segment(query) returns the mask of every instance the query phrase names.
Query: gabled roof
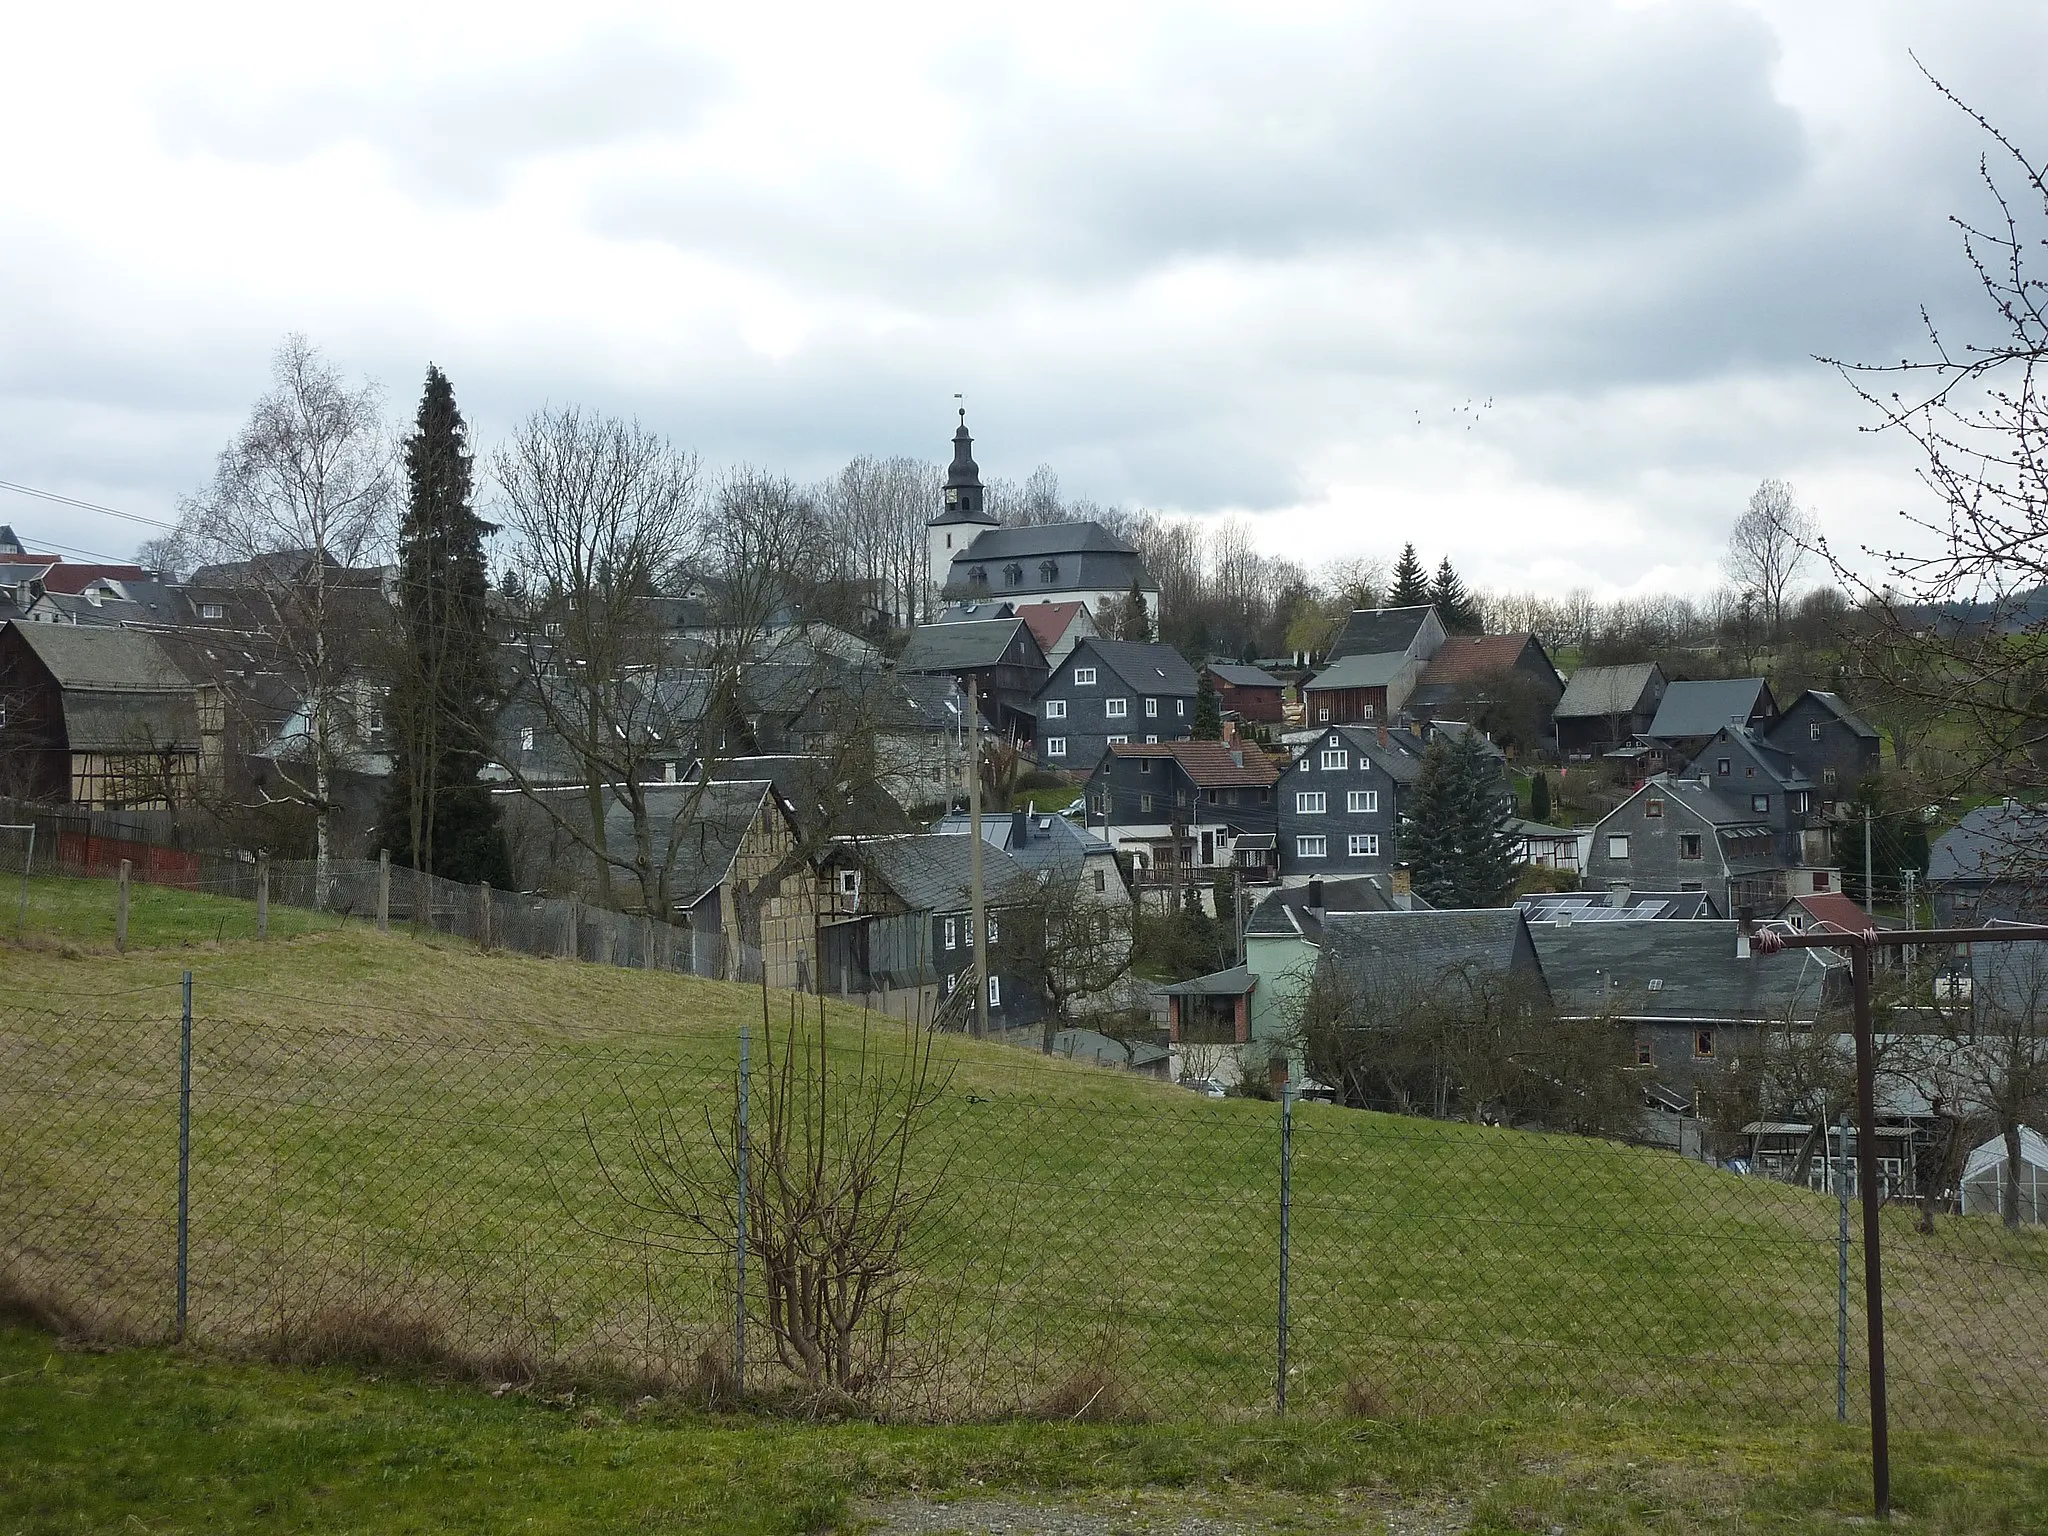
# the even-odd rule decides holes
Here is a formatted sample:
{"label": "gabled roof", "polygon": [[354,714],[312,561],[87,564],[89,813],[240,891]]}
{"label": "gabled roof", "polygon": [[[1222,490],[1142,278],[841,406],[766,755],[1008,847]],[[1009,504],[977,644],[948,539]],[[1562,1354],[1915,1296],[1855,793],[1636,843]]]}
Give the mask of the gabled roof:
{"label": "gabled roof", "polygon": [[[1813,782],[1802,766],[1785,750],[1771,743],[1764,734],[1749,726],[1728,725],[1715,732],[1716,741],[1724,736],[1739,743],[1755,757],[1781,788],[1792,790],[1813,789]],[[1700,754],[1700,760],[1713,753],[1714,744],[1710,741]]]}
{"label": "gabled roof", "polygon": [[[912,911],[951,911],[970,907],[972,849],[968,838],[938,833],[914,833],[891,837],[836,840],[833,856],[851,859],[872,872]],[[1032,878],[1002,851],[984,846],[982,859],[984,898],[987,905],[1013,904],[1028,899],[1036,888]]]}
{"label": "gabled roof", "polygon": [[955,557],[982,561],[1032,558],[1087,553],[1137,554],[1136,548],[1108,531],[1100,524],[1090,520],[1058,523],[992,528],[976,537],[963,554]]}
{"label": "gabled roof", "polygon": [[1664,797],[1668,804],[1681,806],[1712,827],[1722,836],[1775,835],[1775,829],[1758,821],[1758,813],[1733,797],[1719,792],[1701,780],[1660,775],[1652,778],[1595,825],[1597,830],[1637,800],[1649,796]]}
{"label": "gabled roof", "polygon": [[1821,1008],[1826,975],[1846,964],[1822,951],[1796,950],[1737,958],[1738,922],[1726,918],[1697,921],[1538,923],[1529,930],[1559,1006],[1590,1014],[1611,1011],[1629,1017],[1767,1022],[1789,1018],[1812,1019]]}
{"label": "gabled roof", "polygon": [[1413,783],[1420,774],[1426,744],[1414,732],[1401,728],[1387,728],[1383,743],[1379,729],[1363,726],[1326,726],[1317,728],[1313,735],[1304,737],[1290,733],[1288,740],[1293,749],[1290,765],[1298,764],[1304,752],[1318,752],[1327,746],[1330,735],[1338,736],[1354,751],[1383,769],[1399,783],[1404,785]]}
{"label": "gabled roof", "polygon": [[1185,981],[1152,988],[1154,995],[1169,996],[1240,996],[1248,994],[1255,989],[1259,978],[1242,965],[1201,976]]}
{"label": "gabled roof", "polygon": [[1520,970],[1540,985],[1544,980],[1521,913],[1513,908],[1329,913],[1324,917],[1323,965],[1334,969],[1354,985],[1363,999],[1418,996],[1465,978],[1476,980]]}
{"label": "gabled roof", "polygon": [[1017,616],[1025,622],[1041,649],[1049,654],[1079,618],[1087,614],[1086,604],[1079,601],[1047,602],[1024,603],[1017,611]]}
{"label": "gabled roof", "polygon": [[1304,691],[1313,691],[1381,687],[1389,686],[1414,661],[1404,650],[1391,652],[1351,654],[1333,662],[1304,684]]}
{"label": "gabled roof", "polygon": [[1194,695],[1198,688],[1198,678],[1192,666],[1171,646],[1159,643],[1115,640],[1091,635],[1080,641],[1067,659],[1070,665],[1086,650],[1125,683],[1142,693]]}
{"label": "gabled roof", "polygon": [[1435,610],[1430,604],[1415,607],[1353,610],[1327,654],[1327,659],[1333,661],[1349,656],[1408,652]]}
{"label": "gabled roof", "polygon": [[897,665],[905,672],[943,673],[991,667],[1002,661],[1022,633],[1025,652],[1021,664],[1044,666],[1044,655],[1022,617],[958,621],[920,626],[912,630]]}
{"label": "gabled roof", "polygon": [[1636,710],[1653,678],[1661,676],[1661,669],[1653,662],[1582,667],[1574,673],[1553,713],[1556,718],[1595,718],[1626,715]]}
{"label": "gabled roof", "polygon": [[1930,853],[1929,880],[1935,883],[1959,881],[1983,882],[2004,881],[2035,883],[2048,874],[2048,811],[2011,800],[1970,810],[1935,843]]}
{"label": "gabled roof", "polygon": [[1250,746],[1231,747],[1220,741],[1181,740],[1156,743],[1118,743],[1108,746],[1108,756],[1122,758],[1170,758],[1177,762],[1193,784],[1200,788],[1240,786],[1270,786],[1278,782],[1279,773],[1264,753]]}
{"label": "gabled roof", "polygon": [[1225,683],[1238,688],[1262,688],[1281,689],[1285,684],[1258,666],[1234,664],[1211,663],[1206,670]]}
{"label": "gabled roof", "polygon": [[1881,739],[1878,732],[1853,711],[1839,695],[1829,691],[1807,689],[1785,710],[1788,715],[1804,700],[1810,699],[1848,727],[1857,736],[1874,741]]}
{"label": "gabled roof", "polygon": [[[1103,857],[1112,854],[1111,845],[1063,815],[1029,809],[985,814],[981,833],[988,844],[1003,851],[1026,870],[1035,874],[1057,869],[1064,877],[1080,873],[1089,857]],[[967,811],[953,811],[933,825],[934,833],[964,837],[971,829],[971,817]]]}
{"label": "gabled roof", "polygon": [[1809,921],[1808,931],[1829,931],[1839,933],[1859,933],[1872,928],[1889,928],[1897,926],[1888,920],[1881,921],[1866,913],[1852,900],[1840,892],[1821,892],[1795,897],[1787,903],[1787,909],[1798,906]]}
{"label": "gabled roof", "polygon": [[[1319,893],[1307,885],[1286,887],[1270,892],[1258,901],[1245,928],[1246,937],[1300,937],[1319,944],[1325,914],[1400,910],[1383,884],[1372,876],[1321,880]],[[1413,896],[1410,900],[1426,910],[1429,904]],[[1320,895],[1320,905],[1312,904],[1312,895]]]}
{"label": "gabled roof", "polygon": [[1426,686],[1457,685],[1515,669],[1526,651],[1533,646],[1552,676],[1557,674],[1540,644],[1530,632],[1511,634],[1449,637],[1422,673],[1419,682]]}
{"label": "gabled roof", "polygon": [[1647,734],[1664,740],[1711,736],[1732,723],[1747,723],[1759,704],[1768,694],[1768,683],[1763,677],[1673,682],[1668,687]]}
{"label": "gabled roof", "polygon": [[137,630],[12,622],[11,626],[64,689],[129,693],[191,690],[193,684],[151,635]]}

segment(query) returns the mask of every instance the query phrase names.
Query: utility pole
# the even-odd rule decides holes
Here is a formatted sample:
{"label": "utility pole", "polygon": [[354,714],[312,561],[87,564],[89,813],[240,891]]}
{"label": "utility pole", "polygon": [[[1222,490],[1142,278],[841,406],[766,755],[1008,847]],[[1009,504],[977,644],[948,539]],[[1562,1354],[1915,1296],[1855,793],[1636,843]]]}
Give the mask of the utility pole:
{"label": "utility pole", "polygon": [[1864,867],[1865,897],[1864,904],[1866,915],[1872,915],[1874,894],[1872,887],[1873,854],[1872,843],[1872,807],[1866,802],[1864,821]]}
{"label": "utility pole", "polygon": [[[1917,929],[1917,871],[1909,867],[1902,871],[1906,931],[1910,933]],[[1903,950],[1907,978],[1910,983],[1913,974],[1914,947],[1909,945]]]}
{"label": "utility pole", "polygon": [[970,820],[970,872],[974,983],[976,988],[973,1013],[975,1033],[983,1038],[989,1034],[988,994],[987,931],[984,896],[981,790],[980,781],[980,740],[977,679],[970,677],[968,683],[968,730],[969,748],[967,766]]}

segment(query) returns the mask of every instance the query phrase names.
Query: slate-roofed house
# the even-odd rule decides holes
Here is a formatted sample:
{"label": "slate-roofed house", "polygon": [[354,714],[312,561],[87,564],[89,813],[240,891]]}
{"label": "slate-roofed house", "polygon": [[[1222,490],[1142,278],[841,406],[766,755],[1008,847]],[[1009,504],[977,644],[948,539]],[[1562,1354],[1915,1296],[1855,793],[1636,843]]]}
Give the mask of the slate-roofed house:
{"label": "slate-roofed house", "polygon": [[1401,791],[1420,774],[1423,749],[1418,738],[1407,732],[1343,727],[1322,730],[1297,749],[1278,785],[1279,874],[1288,883],[1327,876],[1390,875],[1399,861]]}
{"label": "slate-roofed house", "polygon": [[1497,687],[1526,689],[1541,703],[1540,735],[1545,741],[1551,737],[1552,715],[1567,686],[1538,639],[1530,632],[1448,637],[1421,674],[1406,707],[1420,719],[1459,711],[1468,702],[1489,698]]}
{"label": "slate-roofed house", "polygon": [[1193,667],[1170,645],[1092,638],[1080,641],[1063,664],[1042,684],[1036,699],[1038,760],[1043,767],[1091,772],[1111,744],[1176,741],[1191,736],[1198,679]]}
{"label": "slate-roofed house", "polygon": [[1637,1062],[1655,1082],[1652,1104],[1681,1115],[1695,1111],[1695,1091],[1709,1074],[1725,1072],[1752,1046],[1760,1026],[1789,1022],[1813,1024],[1825,1009],[1846,1000],[1846,963],[1822,950],[1738,955],[1738,922],[1730,918],[1688,921],[1537,923],[1529,929],[1556,1007],[1569,1016],[1611,1018],[1632,1036]]}
{"label": "slate-roofed house", "polygon": [[1815,871],[1810,890],[1836,889],[1834,833],[1817,785],[1798,762],[1759,731],[1744,725],[1730,725],[1713,735],[1693,761],[1691,777],[1706,779],[1713,787],[1771,822],[1782,834],[1781,855],[1788,866]]}
{"label": "slate-roofed house", "polygon": [[1855,786],[1880,768],[1881,740],[1878,732],[1857,714],[1835,693],[1819,690],[1804,690],[1765,733],[1770,743],[1798,762],[1809,778],[1815,781],[1824,809],[1831,809],[1835,801],[1849,799]]}
{"label": "slate-roofed house", "polygon": [[[820,989],[843,996],[867,996],[881,1013],[931,1022],[942,1009],[952,1027],[965,1027],[972,1019],[972,997],[954,998],[963,984],[972,990],[973,940],[971,886],[972,850],[967,837],[938,833],[914,833],[896,837],[835,840],[820,859]],[[1020,1029],[1042,1018],[1045,1000],[1004,966],[1004,912],[1032,900],[1037,887],[1029,873],[1000,849],[983,847],[983,896],[989,928],[989,1016],[992,1030]]]}
{"label": "slate-roofed house", "polygon": [[874,778],[898,804],[908,807],[944,807],[954,794],[964,789],[963,768],[966,758],[967,704],[965,688],[950,675],[909,673],[891,669],[852,672],[830,686],[817,688],[786,730],[792,751],[808,754],[840,750],[851,735],[872,744]]}
{"label": "slate-roofed house", "polygon": [[216,688],[194,683],[152,636],[141,631],[10,621],[0,629],[0,768],[8,793],[86,809],[175,809],[222,773],[223,706]]}
{"label": "slate-roofed house", "polygon": [[[987,844],[1004,852],[1026,872],[1040,879],[1049,875],[1073,885],[1084,898],[1129,902],[1129,892],[1109,843],[1061,814],[1038,811],[1028,804],[1025,808],[983,815],[982,834]],[[933,825],[933,832],[964,837],[972,828],[969,812],[955,810]]]}
{"label": "slate-roofed house", "polygon": [[[667,908],[650,916],[688,930],[693,973],[735,980],[767,979],[772,986],[809,991],[817,942],[817,883],[809,861],[801,859],[759,899],[758,928],[750,934],[741,902],[801,850],[799,825],[791,808],[765,778],[715,780],[708,784],[662,782],[642,786],[649,834],[648,868],[666,874]],[[580,785],[527,791],[497,790],[522,888],[596,897],[595,859],[585,845],[567,834],[536,797],[557,797],[574,803],[563,817],[580,819],[584,792]],[[637,847],[633,815],[617,794],[608,793],[604,825],[613,901],[623,911],[645,910],[646,890],[635,867]]]}
{"label": "slate-roofed house", "polygon": [[1041,599],[1016,606],[1015,612],[1029,627],[1044,654],[1049,668],[1060,666],[1081,640],[1101,633],[1087,604],[1078,600],[1056,601]]}
{"label": "slate-roofed house", "polygon": [[1263,724],[1277,724],[1284,720],[1284,683],[1258,666],[1221,663],[1211,663],[1206,670],[1218,695],[1220,708],[1246,721]]}
{"label": "slate-roofed house", "polygon": [[1646,734],[1683,756],[1696,750],[1731,723],[1766,730],[1778,717],[1777,704],[1764,678],[1673,681],[1668,687]]}
{"label": "slate-roofed house", "polygon": [[1028,741],[1035,728],[1034,698],[1050,674],[1048,661],[1026,620],[1016,617],[941,623],[921,626],[911,632],[897,665],[905,673],[949,676],[964,684],[973,679],[984,716],[1001,736]]}
{"label": "slate-roofed house", "polygon": [[1312,881],[1267,892],[1254,906],[1244,928],[1244,966],[1258,981],[1249,995],[1248,1040],[1265,1051],[1269,1071],[1277,1065],[1299,1089],[1306,1079],[1298,1050],[1290,1060],[1286,1047],[1295,1028],[1300,999],[1310,984],[1321,949],[1326,915],[1334,913],[1429,909],[1425,901],[1394,889],[1392,880],[1384,877],[1355,877]]}
{"label": "slate-roofed house", "polygon": [[1204,884],[1216,868],[1235,867],[1246,882],[1263,882],[1276,878],[1274,785],[1280,776],[1270,760],[1254,746],[1182,739],[1174,742],[1117,744],[1107,748],[1083,793],[1090,826],[1131,860],[1139,884],[1177,886],[1193,867]]}
{"label": "slate-roofed house", "polygon": [[1580,667],[1572,676],[1552,715],[1560,755],[1568,760],[1598,757],[1633,738],[1648,733],[1669,684],[1655,662],[1616,665]]}
{"label": "slate-roofed house", "polygon": [[943,588],[943,598],[955,602],[1002,600],[1023,604],[1041,598],[1088,603],[1100,627],[1106,614],[1117,611],[1135,581],[1143,594],[1154,626],[1160,617],[1158,584],[1145,571],[1137,548],[1092,521],[987,528],[953,556]]}
{"label": "slate-roofed house", "polygon": [[1833,885],[1833,870],[1803,868],[1786,850],[1793,837],[1782,824],[1791,812],[1756,812],[1747,798],[1740,799],[1696,778],[1658,777],[1645,784],[1595,826],[1584,881],[1589,888],[1620,884],[1639,889],[1705,892],[1723,913],[1761,916],[1776,912],[1788,898]]}
{"label": "slate-roofed house", "polygon": [[1377,1014],[1426,1001],[1455,997],[1459,988],[1516,977],[1541,997],[1549,995],[1544,970],[1521,912],[1513,908],[1500,909],[1325,912],[1317,976],[1364,1024]]}
{"label": "slate-roofed house", "polygon": [[1397,609],[1355,610],[1330,648],[1324,668],[1303,685],[1304,723],[1310,726],[1387,722],[1405,707],[1422,673],[1446,642],[1445,630],[1432,605]]}
{"label": "slate-roofed house", "polygon": [[2048,810],[2009,799],[1967,811],[1931,848],[1928,876],[1937,926],[1971,926],[1999,919],[2034,922],[2048,920]]}

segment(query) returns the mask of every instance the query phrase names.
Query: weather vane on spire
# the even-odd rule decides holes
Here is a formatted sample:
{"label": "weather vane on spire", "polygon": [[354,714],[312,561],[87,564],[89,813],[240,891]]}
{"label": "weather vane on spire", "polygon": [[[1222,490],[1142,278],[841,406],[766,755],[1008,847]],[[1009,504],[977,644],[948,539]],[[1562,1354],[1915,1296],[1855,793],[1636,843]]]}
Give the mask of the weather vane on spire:
{"label": "weather vane on spire", "polygon": [[962,402],[958,408],[961,423],[964,425],[964,393],[960,392],[954,392],[952,397],[957,401]]}

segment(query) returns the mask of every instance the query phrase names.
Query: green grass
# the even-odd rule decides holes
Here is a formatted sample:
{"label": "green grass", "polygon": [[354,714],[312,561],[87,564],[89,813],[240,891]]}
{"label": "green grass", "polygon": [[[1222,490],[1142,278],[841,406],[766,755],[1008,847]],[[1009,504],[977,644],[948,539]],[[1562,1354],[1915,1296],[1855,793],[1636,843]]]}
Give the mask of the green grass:
{"label": "green grass", "polygon": [[[29,1331],[0,1328],[0,1529],[43,1536],[90,1531],[212,1532],[713,1531],[742,1536],[858,1528],[867,1500],[995,1496],[1116,1514],[1120,1530],[1157,1530],[1190,1515],[1226,1516],[1259,1530],[1361,1530],[1449,1515],[1474,1532],[1840,1532],[1869,1507],[1864,1437],[1838,1428],[1743,1430],[1587,1413],[1409,1423],[1355,1421],[1159,1427],[1008,1424],[940,1429],[714,1418],[649,1404],[505,1394],[419,1379],[378,1379],[335,1368],[303,1372],[160,1350],[72,1353]],[[1908,1529],[1989,1536],[2048,1528],[2048,1462],[2017,1425],[2009,1438],[1900,1437],[1894,1505]]]}
{"label": "green grass", "polygon": [[[113,953],[46,947],[0,953],[13,1010],[0,1013],[0,1269],[89,1316],[107,1336],[157,1338],[168,1328],[175,1196],[178,975],[195,975],[191,1329],[210,1347],[270,1348],[355,1309],[428,1330],[457,1358],[515,1358],[567,1376],[684,1379],[701,1350],[727,1348],[726,1257],[669,1219],[634,1215],[633,1128],[668,1106],[686,1148],[730,1117],[739,1028],[761,1029],[762,993],[746,987],[512,956],[348,928],[291,939]],[[1833,1415],[1836,1214],[1833,1200],[1621,1145],[1309,1107],[1296,1114],[1290,1347],[1295,1411],[1325,1418],[1362,1390],[1405,1417],[1600,1409],[1715,1413],[1747,1424],[1818,1423]],[[943,1183],[915,1252],[903,1324],[916,1353],[886,1400],[906,1417],[999,1416],[1091,1379],[1159,1418],[1256,1417],[1270,1406],[1277,1278],[1277,1108],[1207,1100],[1136,1078],[949,1037],[939,1047],[951,1080],[914,1164]],[[2048,1398],[2048,1240],[1983,1221],[1945,1222],[1932,1240],[1887,1213],[1895,1413],[1908,1427],[1973,1428],[2041,1415]],[[833,1070],[850,1070],[862,1018],[838,1003],[828,1009]],[[765,1337],[754,1337],[755,1386],[775,1383]],[[1852,1394],[1860,1394],[1861,1313],[1851,1312]]]}
{"label": "green grass", "polygon": [[[54,877],[30,877],[25,908],[18,875],[0,879],[0,936],[60,940],[93,947],[112,947],[115,941],[117,898],[116,881]],[[254,902],[203,894],[172,887],[130,882],[129,947],[145,949],[251,939],[257,934]],[[269,918],[272,936],[291,937],[336,927],[339,918],[273,903]]]}

